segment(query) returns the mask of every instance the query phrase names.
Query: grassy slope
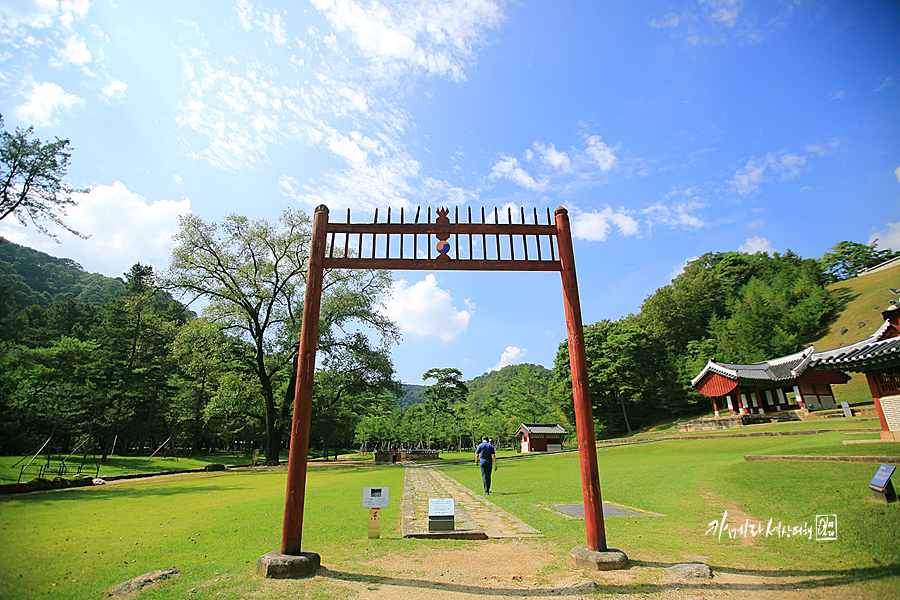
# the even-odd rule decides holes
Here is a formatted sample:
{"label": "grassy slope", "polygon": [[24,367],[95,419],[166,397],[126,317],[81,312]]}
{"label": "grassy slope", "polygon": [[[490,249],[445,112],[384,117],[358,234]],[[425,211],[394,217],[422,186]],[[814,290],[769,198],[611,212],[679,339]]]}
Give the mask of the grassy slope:
{"label": "grassy slope", "polygon": [[[838,317],[832,322],[823,336],[814,342],[815,349],[822,351],[857,342],[875,332],[883,323],[881,312],[890,305],[890,300],[898,300],[888,292],[889,288],[900,288],[900,265],[882,271],[834,284],[830,287],[838,296],[842,303]],[[852,404],[872,402],[865,375],[856,372],[848,384],[833,386],[837,402],[846,401]]]}

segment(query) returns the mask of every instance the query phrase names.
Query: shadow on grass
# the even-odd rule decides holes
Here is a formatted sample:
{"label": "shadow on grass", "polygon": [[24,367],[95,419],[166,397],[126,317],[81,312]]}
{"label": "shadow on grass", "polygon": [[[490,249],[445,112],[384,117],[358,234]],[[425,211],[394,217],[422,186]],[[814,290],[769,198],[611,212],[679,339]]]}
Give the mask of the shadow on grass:
{"label": "shadow on grass", "polygon": [[[900,577],[900,565],[889,564],[880,566],[860,568],[811,570],[785,569],[742,569],[710,565],[714,578],[703,583],[685,582],[681,589],[696,589],[746,591],[771,590],[779,591],[826,588],[880,580],[891,576]],[[716,583],[715,574],[730,574],[769,579],[769,581],[758,583]],[[667,568],[680,563],[666,563],[632,560],[629,567]],[[792,581],[786,582],[778,580],[791,577]],[[616,586],[598,586],[602,588]],[[648,586],[661,588],[665,586]]]}
{"label": "shadow on grass", "polygon": [[[130,499],[150,499],[160,497],[168,497],[186,494],[195,495],[205,493],[230,493],[234,491],[250,489],[248,486],[223,486],[202,485],[200,486],[167,486],[139,487],[112,486],[102,490],[95,486],[42,491],[24,494],[0,496],[0,502],[11,501],[48,503],[83,502]],[[95,493],[85,494],[84,490],[93,490]]]}
{"label": "shadow on grass", "polygon": [[[437,590],[476,595],[504,597],[522,597],[523,589],[506,589],[428,580],[385,576],[374,576],[365,574],[335,571],[323,567],[318,570],[315,576],[344,581],[365,583],[369,585],[381,585],[420,589],[425,590]],[[538,596],[559,597],[572,596],[583,597],[584,593],[590,591],[586,585],[582,585],[569,588],[529,588],[527,592],[529,596]]]}
{"label": "shadow on grass", "polygon": [[[734,569],[726,567],[712,567],[714,573],[724,573],[768,579],[757,583],[717,583],[715,578],[701,582],[679,580],[677,584],[682,591],[721,591],[744,592],[809,590],[821,589],[880,580],[893,576],[900,576],[900,565],[887,565],[883,566],[840,570],[768,570]],[[429,590],[438,590],[475,595],[499,597],[521,597],[523,589],[504,588],[420,579],[373,575],[341,571],[334,571],[322,566],[315,576],[344,581]],[[649,594],[671,592],[673,581],[662,583],[619,583],[615,584],[595,583],[591,586],[585,584],[564,588],[547,587],[527,588],[528,596],[545,596],[552,597],[581,596],[586,592],[606,594]],[[661,563],[641,561],[631,561],[631,567],[667,568],[677,563]],[[782,580],[791,577],[791,582]]]}

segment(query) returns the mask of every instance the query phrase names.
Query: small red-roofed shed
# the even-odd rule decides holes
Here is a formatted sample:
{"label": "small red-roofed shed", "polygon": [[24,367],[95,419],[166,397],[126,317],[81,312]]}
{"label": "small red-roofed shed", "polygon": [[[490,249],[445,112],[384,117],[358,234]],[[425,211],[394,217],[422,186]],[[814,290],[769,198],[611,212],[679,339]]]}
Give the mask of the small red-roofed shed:
{"label": "small red-roofed shed", "polygon": [[567,431],[557,423],[523,423],[514,435],[518,436],[521,435],[521,452],[525,453],[538,452],[561,451],[563,439]]}

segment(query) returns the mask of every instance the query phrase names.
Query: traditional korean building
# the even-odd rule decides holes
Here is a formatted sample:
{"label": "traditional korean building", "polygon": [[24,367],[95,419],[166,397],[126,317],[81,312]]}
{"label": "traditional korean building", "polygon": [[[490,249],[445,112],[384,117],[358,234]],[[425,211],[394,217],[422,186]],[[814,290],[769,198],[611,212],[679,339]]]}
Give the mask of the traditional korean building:
{"label": "traditional korean building", "polygon": [[514,435],[518,436],[521,435],[521,452],[525,453],[536,452],[559,451],[562,449],[563,436],[568,432],[557,423],[523,423]]}
{"label": "traditional korean building", "polygon": [[865,373],[882,428],[881,436],[882,440],[900,441],[900,307],[894,305],[881,313],[885,320],[881,327],[870,336],[858,342],[831,350],[814,354],[814,361],[817,369],[829,369]]}
{"label": "traditional korean building", "polygon": [[719,363],[712,358],[704,368],[692,381],[692,385],[698,392],[712,397],[716,417],[725,409],[731,414],[763,414],[803,408],[810,410],[837,408],[831,386],[848,382],[850,377],[840,371],[817,369],[814,363],[815,349],[810,347],[798,353],[752,364]]}
{"label": "traditional korean building", "polygon": [[693,387],[701,393],[713,397],[716,417],[726,406],[731,414],[747,414],[776,412],[796,406],[810,410],[837,408],[830,385],[849,382],[849,377],[844,371],[865,373],[882,428],[881,439],[900,442],[900,306],[893,304],[881,314],[885,320],[881,327],[869,337],[855,343],[818,353],[812,346],[795,354],[749,365],[718,363],[713,358],[692,381]]}

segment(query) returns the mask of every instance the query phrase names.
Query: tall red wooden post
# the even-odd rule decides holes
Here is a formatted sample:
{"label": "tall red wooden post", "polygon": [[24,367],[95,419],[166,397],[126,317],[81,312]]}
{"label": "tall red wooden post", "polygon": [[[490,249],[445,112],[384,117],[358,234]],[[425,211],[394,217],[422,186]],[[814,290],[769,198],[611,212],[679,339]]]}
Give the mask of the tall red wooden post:
{"label": "tall red wooden post", "polygon": [[597,454],[585,350],[582,318],[576,276],[573,247],[567,210],[560,206],[555,212],[558,245],[567,329],[568,342],[573,389],[577,436],[578,440],[587,535],[588,549],[592,551],[607,552],[607,547],[597,460]]}
{"label": "tall red wooden post", "polygon": [[282,554],[295,555],[300,553],[301,544],[311,413],[322,289],[324,271],[325,239],[328,217],[328,208],[321,204],[314,212],[312,238],[301,332],[296,386],[291,433],[285,508],[281,549]]}

